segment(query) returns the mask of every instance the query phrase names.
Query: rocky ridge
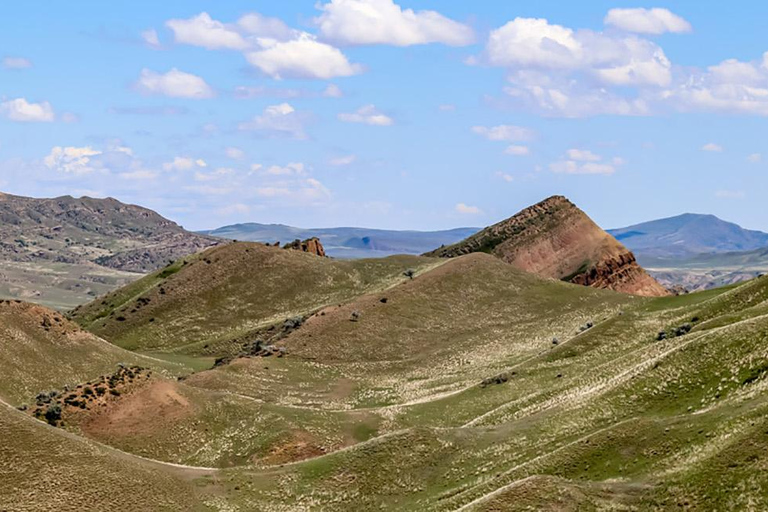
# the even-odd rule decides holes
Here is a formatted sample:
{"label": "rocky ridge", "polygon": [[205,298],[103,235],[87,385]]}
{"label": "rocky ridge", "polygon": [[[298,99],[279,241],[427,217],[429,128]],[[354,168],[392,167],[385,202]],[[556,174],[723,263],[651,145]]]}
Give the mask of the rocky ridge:
{"label": "rocky ridge", "polygon": [[669,293],[639,266],[633,254],[596,224],[583,212],[563,196],[553,196],[522,211],[510,218],[488,227],[459,243],[440,248],[425,255],[437,257],[454,257],[475,252],[489,253],[523,270],[542,276],[589,286],[645,296],[663,296]]}

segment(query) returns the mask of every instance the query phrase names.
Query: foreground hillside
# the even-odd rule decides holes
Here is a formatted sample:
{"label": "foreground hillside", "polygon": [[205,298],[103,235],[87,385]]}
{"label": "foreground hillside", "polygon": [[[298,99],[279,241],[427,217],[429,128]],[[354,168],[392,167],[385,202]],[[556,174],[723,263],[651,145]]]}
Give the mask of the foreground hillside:
{"label": "foreground hillside", "polygon": [[456,244],[437,249],[425,255],[437,257],[454,257],[475,252],[489,253],[521,269],[544,277],[558,279],[584,285],[614,290],[644,296],[662,296],[669,293],[638,265],[633,254],[598,226],[583,212],[563,196],[553,196],[475,234]]}
{"label": "foreground hillside", "polygon": [[[45,403],[23,411],[0,407],[0,428],[19,442],[2,444],[3,460],[18,460],[21,469],[0,482],[0,503],[11,503],[9,510],[41,509],[64,502],[56,489],[91,481],[112,491],[91,490],[70,497],[80,509],[141,508],[179,510],[552,510],[761,510],[768,507],[768,436],[768,279],[762,278],[732,287],[677,297],[645,298],[539,278],[489,255],[476,253],[445,260],[414,257],[344,263],[258,244],[237,243],[187,259],[73,313],[75,320],[127,348],[156,352],[157,358],[188,363],[185,371],[159,367],[150,373],[146,356],[114,375],[98,366],[73,370],[71,379],[34,382],[16,393],[13,403],[34,403],[36,393],[68,383],[71,391],[51,399],[62,407],[55,429],[29,416],[52,421],[36,410],[52,407]],[[69,338],[49,335],[42,322],[29,321],[22,339],[14,327],[4,337],[3,359],[30,361],[34,366],[67,369],[72,359],[88,361],[102,350],[99,344],[79,354],[64,349]],[[207,352],[226,352],[235,336],[239,348],[265,338],[282,350],[239,351],[213,366]],[[42,363],[24,346],[34,343],[45,348]],[[2,370],[0,390],[21,378]],[[103,394],[82,392],[88,387],[110,389]],[[286,329],[285,317],[302,317]]]}

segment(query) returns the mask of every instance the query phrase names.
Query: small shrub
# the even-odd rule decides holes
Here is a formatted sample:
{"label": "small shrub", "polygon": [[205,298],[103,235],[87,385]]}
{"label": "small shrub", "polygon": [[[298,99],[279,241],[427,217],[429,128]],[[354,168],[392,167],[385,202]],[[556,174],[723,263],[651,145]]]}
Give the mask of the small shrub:
{"label": "small shrub", "polygon": [[291,331],[296,329],[300,327],[303,323],[303,318],[300,316],[296,316],[285,320],[283,324],[283,331]]}
{"label": "small shrub", "polygon": [[689,323],[687,323],[682,325],[676,329],[675,334],[677,336],[683,336],[687,334],[692,330],[692,325]]}
{"label": "small shrub", "polygon": [[61,407],[57,404],[53,404],[46,410],[45,415],[47,422],[51,425],[55,426],[61,418],[61,412],[62,414]]}
{"label": "small shrub", "polygon": [[359,321],[361,314],[359,311],[354,311],[351,313],[350,320],[350,321],[355,322]]}
{"label": "small shrub", "polygon": [[408,269],[403,272],[403,276],[404,276],[412,280],[415,276],[416,275],[416,271],[412,269]]}

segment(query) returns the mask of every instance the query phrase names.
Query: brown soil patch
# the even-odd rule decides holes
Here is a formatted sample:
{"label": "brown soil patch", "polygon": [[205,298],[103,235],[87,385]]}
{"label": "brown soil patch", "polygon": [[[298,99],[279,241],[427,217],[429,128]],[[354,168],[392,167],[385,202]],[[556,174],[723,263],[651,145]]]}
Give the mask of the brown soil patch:
{"label": "brown soil patch", "polygon": [[290,437],[288,440],[276,445],[270,450],[268,455],[262,458],[254,457],[254,462],[258,462],[265,465],[276,465],[289,463],[323,455],[327,452],[318,445],[315,438],[306,431],[297,430],[290,433]]}
{"label": "brown soil patch", "polygon": [[153,381],[119,400],[111,402],[102,410],[96,411],[81,423],[81,428],[84,433],[98,437],[106,432],[111,437],[129,437],[137,435],[148,435],[155,432],[168,422],[192,415],[193,408],[188,399],[181,394],[176,383],[169,381]]}

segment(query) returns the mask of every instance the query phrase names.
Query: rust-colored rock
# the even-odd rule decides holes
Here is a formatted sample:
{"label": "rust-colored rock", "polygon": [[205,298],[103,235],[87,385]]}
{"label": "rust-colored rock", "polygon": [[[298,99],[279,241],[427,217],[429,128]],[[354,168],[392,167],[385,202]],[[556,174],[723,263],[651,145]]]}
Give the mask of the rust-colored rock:
{"label": "rust-colored rock", "polygon": [[475,252],[487,252],[521,269],[544,277],[553,278],[593,287],[602,288],[643,296],[664,296],[670,293],[639,266],[633,254],[624,246],[594,223],[589,217],[566,198],[561,196],[555,196],[523,210],[514,216],[489,227],[454,245],[440,248],[425,255],[437,257],[454,257]]}
{"label": "rust-colored rock", "polygon": [[303,241],[297,239],[292,242],[285,245],[284,248],[287,249],[297,250],[323,257],[326,256],[323,245],[317,237],[313,237]]}

